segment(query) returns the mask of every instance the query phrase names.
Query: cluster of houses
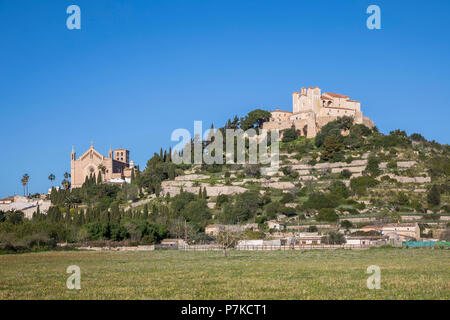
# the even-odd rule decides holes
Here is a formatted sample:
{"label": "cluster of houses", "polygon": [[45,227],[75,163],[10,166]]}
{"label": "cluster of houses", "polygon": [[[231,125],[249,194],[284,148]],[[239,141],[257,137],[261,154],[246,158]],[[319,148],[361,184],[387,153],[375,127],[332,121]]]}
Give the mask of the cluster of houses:
{"label": "cluster of houses", "polygon": [[[337,230],[345,235],[346,246],[361,247],[379,246],[385,244],[401,245],[403,241],[411,241],[420,240],[420,229],[418,223],[395,223],[379,225],[372,225],[357,229],[350,230],[350,235],[344,230]],[[275,221],[271,221],[269,227],[274,232],[266,234],[272,240],[240,240],[237,249],[244,249],[245,247],[260,246],[308,246],[321,245],[324,234],[319,234],[319,232],[303,232],[287,231],[284,225]],[[209,225],[205,228],[205,233],[211,236],[217,236],[221,231],[236,232],[242,232],[246,230],[258,230],[257,224],[237,225],[223,225],[215,224]]]}
{"label": "cluster of houses", "polygon": [[36,199],[23,196],[15,195],[16,196],[11,196],[0,200],[0,211],[6,212],[11,211],[19,211],[23,212],[26,218],[30,219],[37,210],[39,208],[41,212],[46,212],[51,205],[51,201],[47,200],[45,195],[41,195],[41,197]]}

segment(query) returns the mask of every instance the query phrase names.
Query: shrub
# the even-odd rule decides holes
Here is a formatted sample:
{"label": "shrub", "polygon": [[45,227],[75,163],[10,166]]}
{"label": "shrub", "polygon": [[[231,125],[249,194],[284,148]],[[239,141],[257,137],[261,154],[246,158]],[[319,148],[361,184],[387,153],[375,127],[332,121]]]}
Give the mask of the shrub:
{"label": "shrub", "polygon": [[372,177],[370,176],[359,176],[361,177],[352,178],[350,181],[350,185],[351,189],[355,194],[360,195],[364,195],[366,194],[369,187],[373,187],[377,185],[378,181]]}
{"label": "shrub", "polygon": [[282,131],[283,135],[282,142],[286,142],[285,143],[293,141],[298,138],[298,133],[294,126],[292,128],[286,129]]}
{"label": "shrub", "polygon": [[427,197],[427,201],[429,205],[434,206],[438,206],[440,203],[440,193],[438,188],[437,185],[433,185],[428,192]]}
{"label": "shrub", "polygon": [[284,204],[293,202],[294,201],[294,197],[292,193],[284,193],[281,200],[279,201]]}
{"label": "shrub", "polygon": [[318,215],[316,216],[316,220],[319,221],[336,222],[339,220],[339,216],[338,216],[333,208],[322,208],[321,210],[320,208]]}
{"label": "shrub", "polygon": [[352,173],[347,169],[343,169],[345,170],[342,170],[340,174],[343,179],[349,179],[352,175]]}
{"label": "shrub", "polygon": [[394,160],[390,160],[387,164],[387,168],[392,169],[396,169],[397,167],[397,162]]}
{"label": "shrub", "polygon": [[303,208],[306,209],[313,209],[332,208],[336,208],[339,204],[339,203],[336,199],[336,198],[330,196],[322,193],[312,193],[308,198],[308,200],[303,204]]}
{"label": "shrub", "polygon": [[348,189],[344,183],[338,180],[334,180],[336,181],[333,181],[329,188],[330,192],[340,198],[344,198],[345,199],[349,197],[350,193]]}
{"label": "shrub", "polygon": [[379,165],[380,161],[376,156],[372,155],[370,156],[369,156],[367,165],[365,171],[364,171],[365,173],[374,177],[378,176],[381,172],[379,168]]}
{"label": "shrub", "polygon": [[346,242],[345,236],[341,233],[334,231],[332,231],[328,233],[328,235],[322,237],[321,242],[321,243],[328,244],[333,244],[331,245],[340,244],[345,244]]}

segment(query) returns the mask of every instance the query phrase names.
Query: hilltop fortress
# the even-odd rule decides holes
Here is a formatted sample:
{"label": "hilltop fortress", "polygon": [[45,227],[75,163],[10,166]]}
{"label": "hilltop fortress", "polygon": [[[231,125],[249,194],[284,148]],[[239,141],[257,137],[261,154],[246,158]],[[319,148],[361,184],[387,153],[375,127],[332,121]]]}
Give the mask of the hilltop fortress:
{"label": "hilltop fortress", "polygon": [[373,120],[363,116],[359,101],[351,100],[349,96],[327,92],[321,93],[321,89],[317,87],[312,87],[308,88],[302,87],[300,92],[293,92],[293,111],[284,111],[277,109],[271,112],[271,119],[263,124],[263,129],[269,130],[273,129],[277,129],[281,130],[290,128],[293,126],[299,131],[301,135],[310,138],[314,138],[321,128],[328,123],[340,117],[347,116],[353,117],[356,124],[363,124],[370,128],[374,126]]}

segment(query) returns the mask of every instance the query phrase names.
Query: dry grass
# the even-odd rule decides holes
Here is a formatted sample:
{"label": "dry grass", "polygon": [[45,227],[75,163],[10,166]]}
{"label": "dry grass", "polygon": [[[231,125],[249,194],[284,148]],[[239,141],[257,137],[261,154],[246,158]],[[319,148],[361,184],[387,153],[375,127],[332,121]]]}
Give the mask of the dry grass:
{"label": "dry grass", "polygon": [[[220,252],[182,252],[174,251],[136,252],[51,252],[0,256],[0,299],[450,299],[450,250],[412,249],[372,249],[364,251],[352,251],[348,250],[300,252],[296,251],[248,252],[233,252],[225,259]],[[82,271],[81,290],[73,291],[66,289],[66,268],[70,265],[78,265]],[[381,269],[381,290],[368,290],[366,286],[366,270],[369,265],[378,265]]]}

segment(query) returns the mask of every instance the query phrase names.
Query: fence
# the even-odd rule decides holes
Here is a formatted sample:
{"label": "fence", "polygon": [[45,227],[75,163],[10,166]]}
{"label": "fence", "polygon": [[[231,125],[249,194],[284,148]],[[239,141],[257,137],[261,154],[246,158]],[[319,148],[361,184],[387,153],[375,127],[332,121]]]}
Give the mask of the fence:
{"label": "fence", "polygon": [[405,248],[450,248],[450,242],[446,241],[403,241],[402,243],[402,247]]}
{"label": "fence", "polygon": [[[244,251],[268,251],[279,250],[283,251],[294,250],[301,250],[322,249],[326,250],[341,249],[367,249],[371,247],[376,247],[380,245],[368,244],[366,245],[352,244],[334,245],[316,244],[304,244],[300,245],[277,245],[279,246],[271,245],[240,245],[231,250]],[[216,245],[195,245],[191,246],[180,246],[178,249],[186,251],[198,251],[223,250],[223,247]]]}

